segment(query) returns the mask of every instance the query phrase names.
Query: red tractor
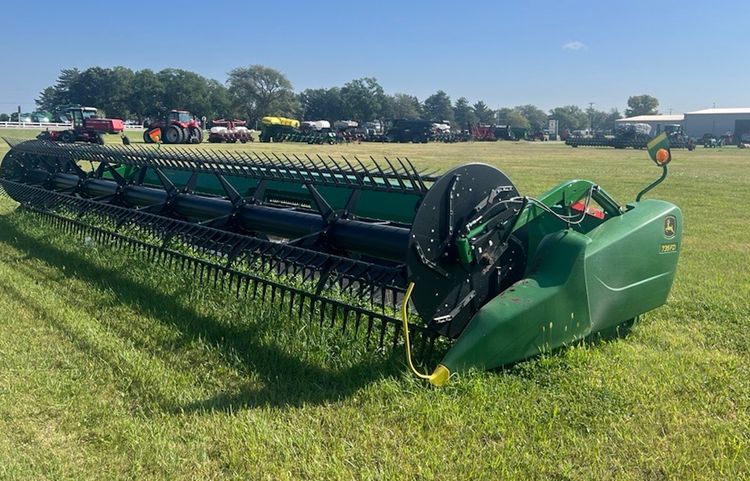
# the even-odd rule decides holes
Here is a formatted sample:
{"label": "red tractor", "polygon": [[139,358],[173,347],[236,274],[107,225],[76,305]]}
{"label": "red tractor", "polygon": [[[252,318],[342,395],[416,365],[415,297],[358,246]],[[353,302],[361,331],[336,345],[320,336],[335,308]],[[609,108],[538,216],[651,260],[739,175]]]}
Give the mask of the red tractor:
{"label": "red tractor", "polygon": [[171,110],[167,115],[167,119],[159,119],[148,124],[143,135],[144,142],[149,143],[154,143],[150,133],[157,128],[161,130],[161,135],[162,141],[166,144],[184,144],[186,143],[195,144],[203,142],[203,133],[200,122],[192,116],[191,112],[180,110]]}
{"label": "red tractor", "polygon": [[71,107],[66,110],[66,117],[71,120],[73,127],[67,130],[53,131],[48,130],[41,133],[36,137],[40,139],[60,142],[71,143],[78,141],[100,144],[104,144],[104,139],[103,134],[116,134],[124,132],[124,122],[120,119],[97,118],[97,109],[92,107]]}

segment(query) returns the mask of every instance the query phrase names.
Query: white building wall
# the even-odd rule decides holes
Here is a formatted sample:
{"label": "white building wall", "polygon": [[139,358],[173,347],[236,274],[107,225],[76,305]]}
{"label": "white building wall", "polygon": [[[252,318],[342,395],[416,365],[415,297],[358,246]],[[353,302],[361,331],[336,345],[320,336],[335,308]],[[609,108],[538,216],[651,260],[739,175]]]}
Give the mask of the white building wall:
{"label": "white building wall", "polygon": [[728,132],[733,134],[735,127],[735,120],[750,120],[750,113],[740,113],[736,114],[724,113],[711,114],[691,113],[685,113],[684,131],[687,135],[693,138],[700,138],[707,134],[715,136],[719,136]]}

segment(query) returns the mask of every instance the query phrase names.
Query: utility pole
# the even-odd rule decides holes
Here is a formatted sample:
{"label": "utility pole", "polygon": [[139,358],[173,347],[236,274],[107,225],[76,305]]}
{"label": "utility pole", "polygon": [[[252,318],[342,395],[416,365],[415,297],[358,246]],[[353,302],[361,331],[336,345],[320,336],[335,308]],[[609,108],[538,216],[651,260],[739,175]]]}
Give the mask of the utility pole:
{"label": "utility pole", "polygon": [[593,133],[593,108],[594,102],[589,102],[589,107],[588,111],[589,117],[589,127],[590,133],[594,134]]}

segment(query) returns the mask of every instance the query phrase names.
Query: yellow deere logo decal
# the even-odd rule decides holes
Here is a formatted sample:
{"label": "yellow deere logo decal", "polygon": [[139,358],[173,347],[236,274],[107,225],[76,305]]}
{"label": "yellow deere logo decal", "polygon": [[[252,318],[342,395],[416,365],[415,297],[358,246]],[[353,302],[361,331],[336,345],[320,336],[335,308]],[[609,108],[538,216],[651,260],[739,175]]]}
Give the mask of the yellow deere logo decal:
{"label": "yellow deere logo decal", "polygon": [[672,215],[665,217],[664,222],[664,234],[667,239],[673,238],[676,234],[676,218]]}

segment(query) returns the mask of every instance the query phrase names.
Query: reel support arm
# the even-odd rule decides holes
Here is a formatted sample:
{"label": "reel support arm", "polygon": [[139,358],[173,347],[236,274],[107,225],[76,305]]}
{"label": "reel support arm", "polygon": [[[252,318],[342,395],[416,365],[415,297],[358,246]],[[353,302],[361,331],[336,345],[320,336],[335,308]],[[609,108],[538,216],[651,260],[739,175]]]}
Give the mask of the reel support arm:
{"label": "reel support arm", "polygon": [[668,167],[666,163],[660,167],[662,167],[662,172],[661,176],[642,190],[638,194],[636,198],[636,202],[640,202],[642,197],[663,182],[666,178],[668,174]]}

